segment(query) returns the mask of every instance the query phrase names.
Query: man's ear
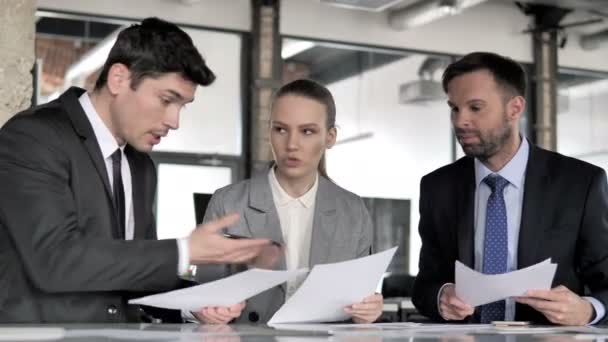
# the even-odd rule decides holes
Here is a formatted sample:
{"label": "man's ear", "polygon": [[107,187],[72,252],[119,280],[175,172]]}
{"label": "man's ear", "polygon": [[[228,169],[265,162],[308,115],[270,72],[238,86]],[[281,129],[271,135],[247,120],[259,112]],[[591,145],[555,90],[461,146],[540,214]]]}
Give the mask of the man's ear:
{"label": "man's ear", "polygon": [[522,96],[516,96],[512,98],[511,99],[507,105],[507,114],[509,118],[510,121],[517,120],[520,118],[524,111],[526,106],[526,101],[524,97]]}
{"label": "man's ear", "polygon": [[108,90],[112,95],[116,95],[130,87],[130,72],[128,68],[124,64],[120,63],[114,63],[109,69],[107,77],[107,86]]}

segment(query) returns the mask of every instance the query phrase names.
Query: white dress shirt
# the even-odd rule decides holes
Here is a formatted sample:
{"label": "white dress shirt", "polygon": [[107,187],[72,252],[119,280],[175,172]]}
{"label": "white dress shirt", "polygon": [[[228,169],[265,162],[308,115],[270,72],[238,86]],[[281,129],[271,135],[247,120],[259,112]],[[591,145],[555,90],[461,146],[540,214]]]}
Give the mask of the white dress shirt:
{"label": "white dress shirt", "polygon": [[[314,217],[316,197],[318,186],[318,173],[316,176],[313,186],[304,194],[297,198],[291,197],[281,186],[276,177],[273,167],[268,174],[273,199],[278,215],[284,241],[286,245],[286,266],[287,270],[295,270],[301,268],[308,268],[309,264],[311,241]],[[287,282],[286,299],[292,296],[304,280],[306,276],[304,275]]]}
{"label": "white dress shirt", "polygon": [[[475,200],[474,243],[474,251],[475,269],[482,273],[487,202],[491,193],[491,188],[482,180],[487,176],[491,174],[498,174],[510,183],[504,189],[503,193],[507,215],[508,247],[507,272],[517,270],[517,251],[524,191],[525,175],[529,152],[529,145],[526,139],[522,137],[522,141],[518,150],[511,160],[499,171],[495,173],[490,170],[477,159],[474,160],[476,185]],[[506,300],[505,317],[506,320],[513,320],[515,316],[515,301],[510,298]]]}
{"label": "white dress shirt", "polygon": [[[92,127],[104,160],[110,186],[113,187],[113,168],[111,155],[119,148],[122,154],[121,173],[125,195],[125,240],[132,240],[134,237],[134,217],[132,187],[132,180],[130,168],[127,157],[124,153],[124,146],[118,146],[116,139],[105,124],[94,107],[87,92],[80,96],[79,101]],[[179,259],[178,264],[178,274],[181,275],[187,273],[189,265],[189,255],[187,239],[177,239]]]}

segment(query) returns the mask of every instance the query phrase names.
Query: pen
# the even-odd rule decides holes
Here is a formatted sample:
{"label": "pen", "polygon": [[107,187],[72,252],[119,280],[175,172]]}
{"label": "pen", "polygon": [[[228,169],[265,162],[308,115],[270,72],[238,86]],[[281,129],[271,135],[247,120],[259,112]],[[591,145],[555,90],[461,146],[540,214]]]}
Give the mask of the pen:
{"label": "pen", "polygon": [[[230,239],[251,239],[251,237],[244,236],[235,234],[227,233],[223,233],[223,236]],[[275,241],[271,240],[270,239],[271,244],[272,244],[278,247],[281,247],[281,244]]]}

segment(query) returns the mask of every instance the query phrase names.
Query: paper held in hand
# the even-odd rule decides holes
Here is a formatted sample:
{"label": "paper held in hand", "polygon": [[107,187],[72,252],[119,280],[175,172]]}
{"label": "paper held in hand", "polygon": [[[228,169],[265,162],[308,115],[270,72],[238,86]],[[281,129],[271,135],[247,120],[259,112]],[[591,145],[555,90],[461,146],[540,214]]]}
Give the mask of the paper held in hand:
{"label": "paper held in hand", "polygon": [[252,269],[234,275],[204,284],[178,290],[148,296],[130,300],[129,304],[136,304],[152,306],[171,309],[176,309],[192,311],[197,311],[204,307],[211,306],[230,306],[236,304],[278,285],[307,272],[307,268],[293,271],[277,271],[257,269]]}
{"label": "paper held in hand", "polygon": [[471,269],[457,260],[455,264],[455,288],[456,294],[461,300],[470,305],[477,306],[493,302],[511,297],[522,296],[528,289],[550,289],[557,268],[557,264],[552,264],[549,258],[544,261],[526,268],[507,273],[491,275],[483,274]]}
{"label": "paper held in hand", "polygon": [[287,323],[333,322],[347,319],[350,317],[345,313],[344,308],[360,301],[374,293],[384,273],[388,267],[397,249],[394,247],[386,251],[352,260],[332,264],[316,265],[296,292],[275,314],[268,323],[269,325]]}

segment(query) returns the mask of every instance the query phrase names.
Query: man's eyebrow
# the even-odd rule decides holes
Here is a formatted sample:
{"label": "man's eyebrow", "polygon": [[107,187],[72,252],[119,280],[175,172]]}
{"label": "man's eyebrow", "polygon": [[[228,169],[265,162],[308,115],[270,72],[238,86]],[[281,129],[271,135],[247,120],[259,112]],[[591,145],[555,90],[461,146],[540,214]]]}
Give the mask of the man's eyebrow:
{"label": "man's eyebrow", "polygon": [[171,94],[171,96],[175,97],[178,101],[182,101],[186,103],[190,103],[193,102],[194,99],[188,99],[184,97],[178,92],[174,90],[170,89],[165,89],[164,92],[167,92]]}
{"label": "man's eyebrow", "polygon": [[184,99],[182,95],[179,93],[173,90],[169,89],[168,89],[164,91],[168,92],[175,97],[180,100],[183,100]]}

